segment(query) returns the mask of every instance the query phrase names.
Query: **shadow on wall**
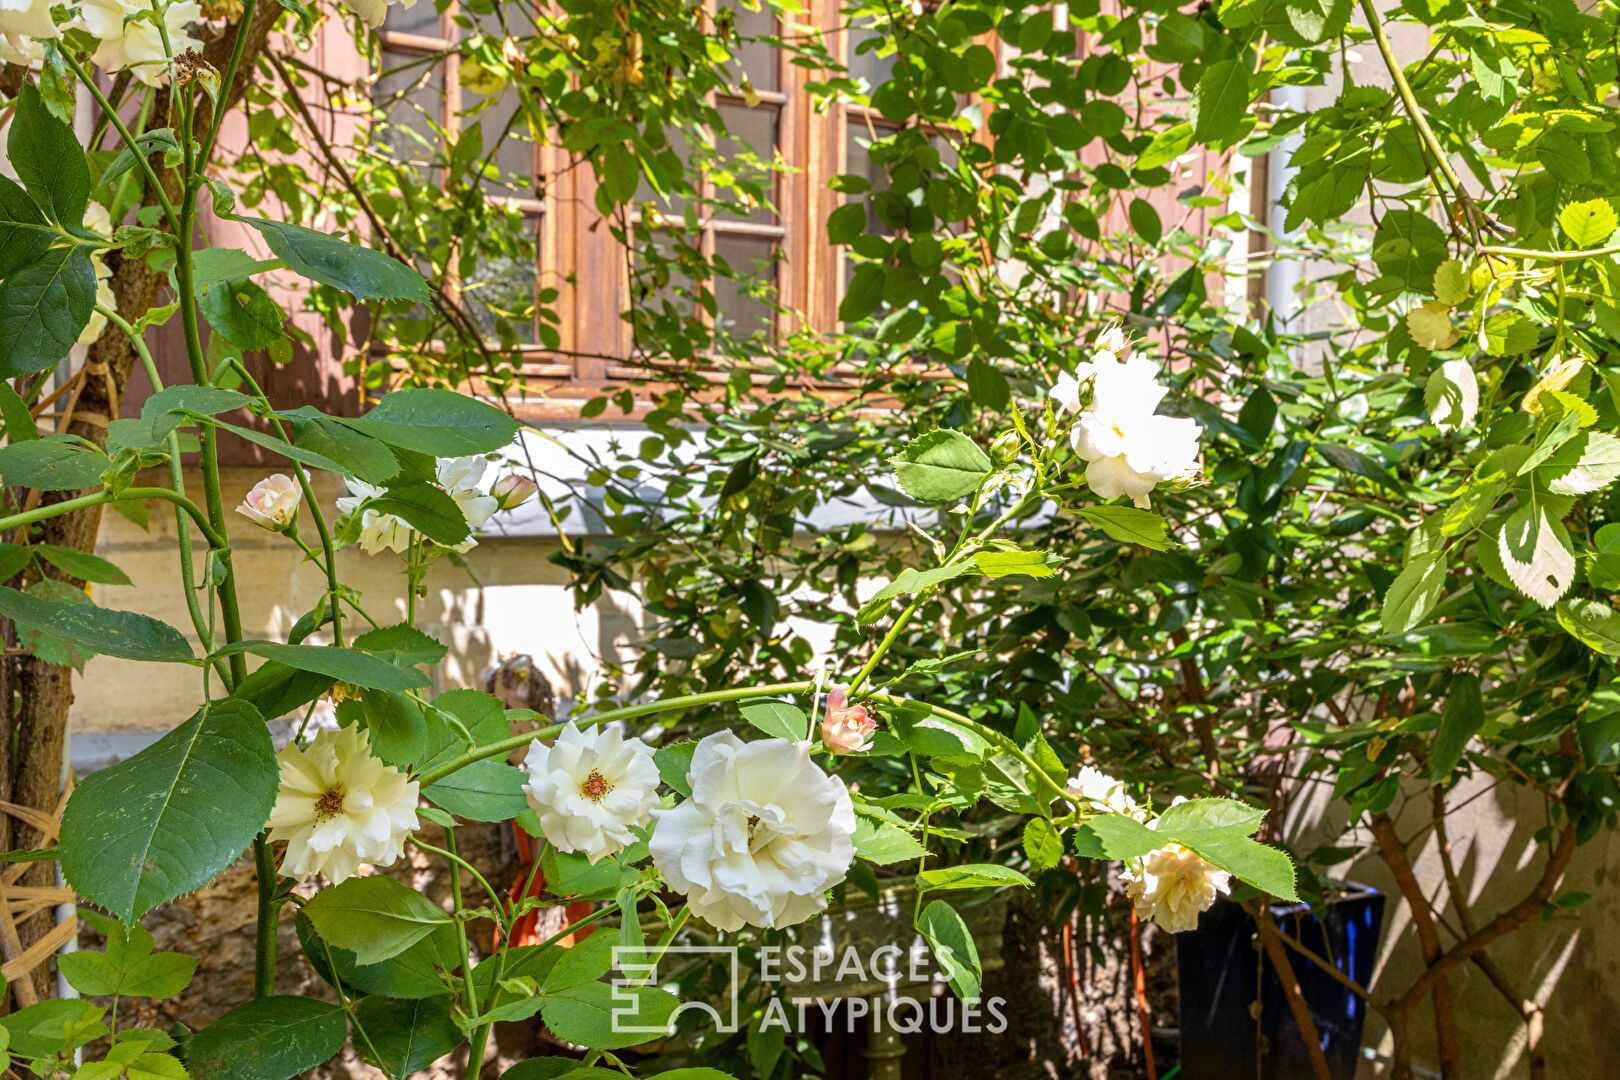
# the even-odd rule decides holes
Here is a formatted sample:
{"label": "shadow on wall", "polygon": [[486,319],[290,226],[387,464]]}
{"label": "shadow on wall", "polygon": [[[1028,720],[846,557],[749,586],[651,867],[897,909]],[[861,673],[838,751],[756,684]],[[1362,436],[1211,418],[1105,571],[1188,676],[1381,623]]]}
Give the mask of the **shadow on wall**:
{"label": "shadow on wall", "polygon": [[[1620,870],[1620,847],[1607,831],[1578,849],[1558,895],[1589,893],[1592,899],[1577,910],[1558,907],[1549,919],[1533,919],[1486,950],[1518,992],[1544,1006],[1545,1034],[1541,1044],[1549,1076],[1583,1077],[1604,1074],[1620,1056],[1620,1026],[1612,1021],[1620,1007],[1620,896],[1606,887]],[[1458,882],[1476,926],[1523,899],[1540,879],[1546,851],[1534,838],[1547,821],[1545,806],[1534,794],[1478,776],[1448,792],[1446,826]],[[1372,984],[1376,998],[1398,997],[1425,968],[1410,912],[1365,823],[1347,835],[1345,802],[1331,800],[1325,784],[1290,809],[1287,832],[1297,853],[1353,842],[1369,844],[1369,852],[1352,862],[1329,868],[1334,877],[1373,886],[1389,895],[1383,944]],[[1530,1075],[1524,1019],[1474,963],[1456,968],[1449,976],[1464,1076],[1493,1080],[1526,1080]],[[1462,922],[1447,888],[1428,785],[1413,783],[1403,790],[1389,811],[1399,837],[1407,844],[1416,881],[1437,912],[1442,947],[1449,948],[1463,936]],[[1438,1075],[1433,1008],[1426,1001],[1412,1014],[1411,1027],[1413,1063]],[[1386,1059],[1392,1047],[1386,1023],[1374,1013],[1368,1019],[1363,1045]],[[1357,1080],[1388,1076],[1387,1064],[1363,1060]]]}

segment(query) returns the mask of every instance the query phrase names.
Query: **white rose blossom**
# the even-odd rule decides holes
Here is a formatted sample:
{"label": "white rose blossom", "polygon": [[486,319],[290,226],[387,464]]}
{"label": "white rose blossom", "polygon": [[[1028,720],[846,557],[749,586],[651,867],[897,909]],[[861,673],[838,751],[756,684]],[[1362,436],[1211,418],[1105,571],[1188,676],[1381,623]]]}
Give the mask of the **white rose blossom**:
{"label": "white rose blossom", "polygon": [[[144,0],[83,0],[79,7],[79,26],[101,41],[90,59],[104,71],[112,74],[128,67],[137,79],[149,86],[167,85],[171,58],[189,50],[201,50],[204,44],[186,33],[186,26],[201,19],[201,6],[193,0],[184,0],[163,6],[162,17],[171,53],[166,53],[162,33],[152,20],[150,4]],[[145,18],[133,18],[146,12]]]}
{"label": "white rose blossom", "polygon": [[301,490],[294,480],[283,474],[273,474],[259,482],[246,494],[241,504],[236,508],[238,512],[260,526],[277,531],[284,529],[294,521],[302,496]]}
{"label": "white rose blossom", "polygon": [[42,62],[44,55],[41,39],[59,39],[60,32],[51,15],[52,0],[0,0],[0,62],[11,63],[29,68]]}
{"label": "white rose blossom", "polygon": [[[435,478],[461,510],[470,530],[485,525],[499,507],[497,499],[477,487],[488,463],[483,456],[474,455],[460,458],[439,459]],[[386,550],[404,553],[408,547],[413,531],[409,524],[396,516],[368,508],[362,514],[359,545],[367,554],[377,554]],[[335,500],[338,511],[351,514],[366,500],[383,496],[385,490],[352,478],[345,479],[351,495]],[[477,545],[476,537],[469,535],[466,540],[449,548],[457,552],[466,552]]]}
{"label": "white rose blossom", "polygon": [[[102,255],[99,251],[90,256],[97,283],[95,303],[108,310],[116,310],[116,299],[110,287],[111,270],[106,265]],[[83,227],[100,235],[109,236],[113,230],[109,211],[101,203],[92,201],[87,204],[82,221]],[[101,335],[107,324],[106,316],[97,311],[93,311],[77,340],[79,345],[92,345]]]}
{"label": "white rose blossom", "polygon": [[280,790],[268,824],[270,842],[286,841],[288,845],[280,867],[281,874],[301,878],[319,872],[336,884],[353,875],[362,863],[384,868],[402,856],[406,837],[417,828],[418,783],[371,754],[368,732],[352,727],[319,731],[306,748],[291,743],[278,754],[281,775]]}
{"label": "white rose blossom", "polygon": [[1126,792],[1124,782],[1114,778],[1091,766],[1084,766],[1067,782],[1066,792],[1073,801],[1086,803],[1094,811],[1118,814],[1141,820],[1146,819],[1146,811]]}
{"label": "white rose blossom", "polygon": [[1093,381],[1090,405],[1081,412],[1070,435],[1077,455],[1089,463],[1085,477],[1093,492],[1105,500],[1128,494],[1137,506],[1147,506],[1147,495],[1160,482],[1190,479],[1198,470],[1198,444],[1202,432],[1195,420],[1157,415],[1156,409],[1168,390],[1157,381],[1158,365],[1140,354],[1121,363],[1110,350],[1097,352],[1073,377],[1065,376],[1051,393],[1068,411],[1078,411],[1078,385],[1086,379]]}
{"label": "white rose blossom", "polygon": [[389,3],[398,3],[404,10],[414,6],[416,0],[343,0],[344,5],[356,14],[369,26],[374,29],[381,27],[385,20]]}
{"label": "white rose blossom", "polygon": [[650,849],[653,861],[670,887],[686,895],[691,910],[720,930],[735,930],[745,925],[775,929],[799,923],[825,909],[825,892],[842,882],[854,857],[853,835],[855,820],[851,798],[842,781],[821,771],[810,758],[808,744],[772,738],[745,743],[727,730],[699,741],[688,774],[693,796],[668,811],[656,811]]}
{"label": "white rose blossom", "polygon": [[1127,895],[1133,903],[1138,918],[1151,920],[1170,933],[1178,933],[1196,929],[1200,913],[1212,906],[1219,895],[1230,893],[1230,875],[1181,845],[1172,843],[1127,862],[1122,877]]}
{"label": "white rose blossom", "polygon": [[549,747],[535,739],[522,766],[531,778],[523,791],[539,817],[546,838],[558,851],[583,853],[592,863],[627,846],[634,838],[629,827],[645,825],[657,804],[660,779],[651,748],[637,738],[624,738],[615,724],[582,732],[571,720]]}

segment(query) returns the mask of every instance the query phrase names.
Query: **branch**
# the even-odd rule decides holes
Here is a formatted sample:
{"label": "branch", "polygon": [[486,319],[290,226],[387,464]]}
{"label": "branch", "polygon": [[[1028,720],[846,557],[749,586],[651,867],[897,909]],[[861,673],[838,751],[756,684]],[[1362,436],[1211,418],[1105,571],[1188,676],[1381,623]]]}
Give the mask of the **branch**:
{"label": "branch", "polygon": [[1320,1036],[1293,970],[1292,964],[1280,939],[1284,937],[1277,928],[1267,905],[1263,900],[1251,900],[1244,904],[1257,925],[1262,946],[1277,975],[1311,1064],[1311,1070],[1315,1080],[1333,1080],[1321,1046]]}

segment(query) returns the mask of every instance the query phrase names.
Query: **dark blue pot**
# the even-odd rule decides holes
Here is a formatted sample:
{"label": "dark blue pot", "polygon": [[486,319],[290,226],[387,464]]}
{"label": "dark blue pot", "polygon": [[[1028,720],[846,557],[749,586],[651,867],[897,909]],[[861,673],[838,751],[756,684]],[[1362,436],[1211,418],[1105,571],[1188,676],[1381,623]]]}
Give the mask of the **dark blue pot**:
{"label": "dark blue pot", "polygon": [[[1197,930],[1176,935],[1180,1009],[1181,1080],[1229,1080],[1256,1077],[1260,1080],[1298,1080],[1311,1075],[1310,1063],[1275,970],[1259,948],[1255,921],[1237,903],[1222,901],[1203,914]],[[1371,887],[1351,884],[1327,901],[1325,910],[1314,911],[1303,905],[1277,905],[1271,910],[1281,930],[1319,956],[1332,960],[1340,973],[1365,986],[1377,957],[1386,897]],[[1334,1080],[1353,1080],[1359,1058],[1366,1003],[1310,961],[1290,950],[1293,969],[1321,1038],[1322,1048]],[[1259,997],[1258,1023],[1253,1007]]]}

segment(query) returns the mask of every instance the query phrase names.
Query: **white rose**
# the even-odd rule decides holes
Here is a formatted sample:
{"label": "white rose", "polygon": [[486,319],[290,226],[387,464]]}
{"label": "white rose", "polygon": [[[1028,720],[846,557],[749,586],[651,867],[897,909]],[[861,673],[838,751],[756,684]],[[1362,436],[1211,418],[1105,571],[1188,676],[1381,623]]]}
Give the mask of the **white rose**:
{"label": "white rose", "polygon": [[1230,892],[1230,875],[1179,844],[1169,844],[1138,859],[1128,861],[1122,877],[1139,919],[1151,919],[1167,932],[1178,933],[1195,929],[1201,912],[1211,907],[1218,896]]}
{"label": "white rose", "polygon": [[51,15],[51,0],[0,0],[0,62],[13,63],[25,67],[31,67],[43,61],[44,49],[39,39],[57,39],[61,34]]}
{"label": "white rose", "polygon": [[853,835],[855,820],[851,799],[842,781],[823,773],[810,758],[808,744],[772,739],[744,743],[728,730],[704,738],[695,749],[688,777],[693,795],[672,810],[655,812],[656,823],[650,845],[652,859],[670,887],[687,895],[691,911],[721,930],[735,930],[745,925],[772,928],[796,924],[826,909],[825,892],[843,881],[854,856]]}
{"label": "white rose", "polygon": [[[470,530],[484,526],[500,507],[498,499],[484,492],[479,485],[488,463],[485,457],[477,455],[451,459],[440,459],[437,466],[437,480],[461,510]],[[465,541],[450,550],[465,552],[477,545],[476,537],[470,535]]]}
{"label": "white rose", "polygon": [[1168,390],[1157,382],[1157,364],[1139,355],[1121,364],[1109,353],[1099,353],[1093,364],[1093,401],[1076,423],[1071,436],[1076,453],[1089,463],[1086,474],[1087,484],[1104,500],[1128,494],[1138,506],[1146,505],[1146,496],[1159,482],[1188,479],[1198,471],[1198,442],[1202,432],[1195,420],[1156,415],[1155,410]]}
{"label": "white rose", "polygon": [[403,8],[408,9],[414,6],[415,0],[343,0],[344,4],[369,26],[375,29],[381,26],[385,20],[388,6],[391,2],[398,3]]}
{"label": "white rose", "polygon": [[[98,306],[111,310],[116,310],[116,299],[110,287],[111,272],[99,252],[92,255],[91,259],[97,282],[95,302]],[[100,235],[109,236],[113,230],[109,212],[104,206],[97,202],[92,201],[87,204],[82,221],[84,227]],[[94,309],[89,320],[77,339],[80,345],[92,345],[101,335],[107,324],[107,317]],[[1,5],[7,0],[0,0]]]}
{"label": "white rose", "polygon": [[[385,550],[405,553],[413,531],[409,525],[397,517],[371,509],[362,511],[359,547],[368,554],[377,554]],[[346,478],[345,483],[352,495],[336,499],[336,506],[341,513],[353,513],[366,500],[383,496],[383,490],[352,478]]]}
{"label": "white rose", "polygon": [[255,523],[268,529],[282,530],[292,523],[302,496],[301,490],[294,480],[282,474],[274,474],[257,483],[245,496],[236,511]]}
{"label": "white rose", "polygon": [[[170,55],[165,53],[163,35],[150,19],[150,4],[142,0],[84,0],[79,9],[79,26],[101,41],[90,59],[109,74],[129,67],[139,81],[151,86],[167,85]],[[162,15],[173,56],[177,56],[188,50],[201,50],[204,44],[186,33],[186,26],[201,19],[200,5],[192,0],[185,0],[165,6]],[[132,17],[146,11],[149,17],[131,21]]]}
{"label": "white rose", "polygon": [[1072,801],[1086,803],[1094,810],[1127,816],[1142,820],[1146,815],[1138,803],[1126,793],[1124,782],[1114,778],[1091,766],[1084,766],[1066,783],[1066,792]]}
{"label": "white rose", "polygon": [[523,789],[531,806],[538,815],[547,840],[561,852],[583,852],[592,863],[623,848],[634,839],[629,827],[645,825],[658,801],[657,789],[660,779],[651,748],[637,738],[625,739],[614,724],[582,732],[571,720],[550,747],[534,740],[522,766],[532,779]]}
{"label": "white rose", "polygon": [[1059,406],[1062,411],[1072,413],[1079,411],[1081,382],[1076,376],[1064,371],[1058,378],[1049,392],[1049,398]]}
{"label": "white rose", "polygon": [[416,811],[419,785],[371,754],[367,732],[348,726],[335,731],[319,731],[306,749],[291,743],[278,754],[281,776],[280,790],[268,824],[270,842],[288,841],[279,872],[293,878],[323,873],[336,885],[355,873],[362,862],[383,868],[402,856],[406,837],[418,827]]}

